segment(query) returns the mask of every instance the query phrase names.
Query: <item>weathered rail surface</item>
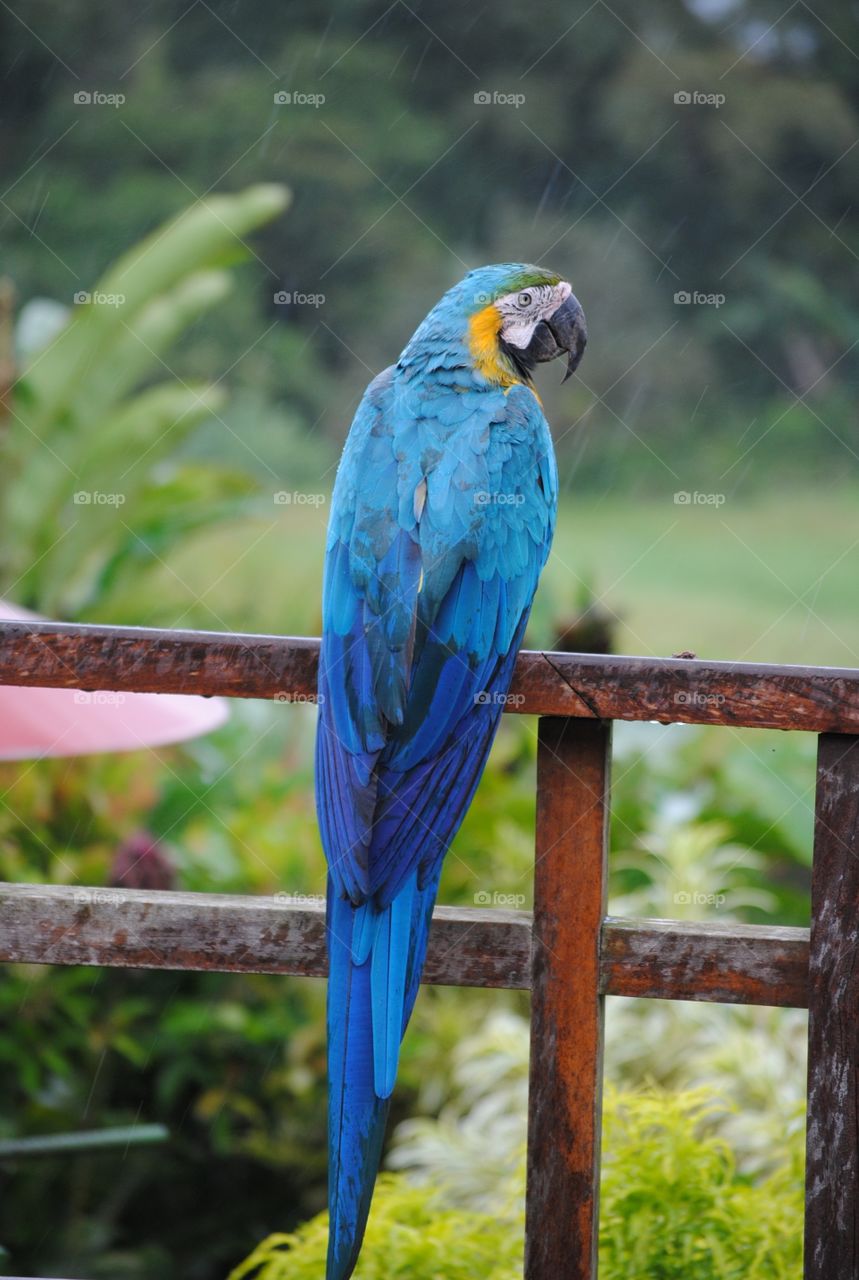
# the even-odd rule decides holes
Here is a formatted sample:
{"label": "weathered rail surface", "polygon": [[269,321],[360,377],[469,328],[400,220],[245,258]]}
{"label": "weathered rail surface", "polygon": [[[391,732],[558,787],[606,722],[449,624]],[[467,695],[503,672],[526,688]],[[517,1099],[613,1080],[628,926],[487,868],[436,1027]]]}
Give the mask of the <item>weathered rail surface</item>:
{"label": "weathered rail surface", "polygon": [[[697,659],[588,655],[522,651],[506,707],[512,713],[640,721],[644,720],[844,733],[859,733],[859,670],[716,662]],[[315,699],[318,639],[26,622],[0,624],[0,684],[148,692],[163,692],[304,701]]]}
{"label": "weathered rail surface", "polygon": [[[302,895],[276,894],[271,897],[0,883],[0,962],[58,964],[153,969],[181,969],[320,977],[327,975],[323,903]],[[682,924],[670,921],[605,918],[602,924],[598,981],[601,994],[799,1007],[808,1005],[808,929],[714,923]],[[423,979],[428,984],[516,989],[530,989],[533,921],[529,911],[437,906]]]}

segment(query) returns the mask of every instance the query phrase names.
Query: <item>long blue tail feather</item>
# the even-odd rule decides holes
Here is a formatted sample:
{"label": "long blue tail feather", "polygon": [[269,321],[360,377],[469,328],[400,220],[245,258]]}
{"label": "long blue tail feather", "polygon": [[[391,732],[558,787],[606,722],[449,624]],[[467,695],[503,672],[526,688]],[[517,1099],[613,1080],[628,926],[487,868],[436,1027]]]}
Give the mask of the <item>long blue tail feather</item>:
{"label": "long blue tail feather", "polygon": [[[329,878],[327,930],[330,969],[328,991],[329,1156],[329,1242],[326,1280],[348,1280],[356,1265],[379,1167],[392,1090],[396,1076],[400,1044],[416,999],[424,962],[439,873],[437,868],[419,888],[417,869],[391,905],[377,912],[375,922],[367,924],[367,913],[376,909],[369,903],[357,908],[339,894]],[[354,954],[367,951],[362,964],[355,963]]]}
{"label": "long blue tail feather", "polygon": [[406,985],[412,944],[412,916],[417,876],[416,871],[408,879],[389,906],[380,912],[381,922],[372,950],[371,982],[374,1053],[374,1082],[377,1095],[386,1099],[391,1095],[395,1082],[403,1033]]}
{"label": "long blue tail feather", "polygon": [[355,966],[351,957],[356,910],[347,899],[340,897],[329,880],[328,922],[327,927],[330,971],[328,989],[329,1138],[329,1238],[326,1280],[348,1280],[355,1268],[377,1173],[390,1101],[376,1096],[374,1081],[369,962]]}

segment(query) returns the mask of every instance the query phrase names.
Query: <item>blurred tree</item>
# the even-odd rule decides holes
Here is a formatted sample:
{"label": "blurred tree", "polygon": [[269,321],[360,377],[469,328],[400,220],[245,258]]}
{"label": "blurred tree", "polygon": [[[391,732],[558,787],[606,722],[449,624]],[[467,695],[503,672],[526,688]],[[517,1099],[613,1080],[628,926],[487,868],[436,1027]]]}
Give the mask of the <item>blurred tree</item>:
{"label": "blurred tree", "polygon": [[[176,376],[165,358],[178,334],[207,309],[223,301],[230,288],[229,274],[217,264],[244,245],[242,237],[286,207],[286,188],[266,185],[232,197],[215,197],[191,207],[124,255],[92,289],[75,294],[75,306],[55,334],[43,329],[34,347],[21,357],[23,366],[8,398],[0,479],[3,489],[2,586],[24,605],[71,616],[82,613],[96,596],[102,609],[109,610],[111,595],[131,567],[138,587],[141,573],[194,529],[235,512],[254,487],[248,474],[175,458],[178,443],[209,414],[217,414],[224,395],[217,385],[191,384]],[[156,366],[161,380],[141,388]]]}
{"label": "blurred tree", "polygon": [[[34,0],[28,29],[0,12],[10,103],[0,134],[14,182],[2,211],[19,292],[66,298],[128,243],[214,184],[268,180],[288,170],[297,195],[291,218],[266,229],[229,314],[191,327],[184,341],[202,378],[240,357],[237,375],[273,401],[287,400],[307,427],[340,440],[367,377],[390,361],[442,288],[470,265],[493,258],[545,258],[571,274],[589,312],[609,314],[612,326],[597,334],[582,378],[554,399],[572,424],[589,404],[591,420],[615,435],[627,424],[647,437],[610,450],[614,462],[665,479],[655,456],[674,446],[695,414],[702,449],[725,449],[762,409],[773,423],[808,391],[797,472],[842,466],[859,355],[850,347],[859,317],[851,281],[859,248],[857,217],[855,23],[847,11],[819,17],[804,4],[785,11],[771,0],[662,0],[643,8],[629,0],[561,13],[546,0],[528,6],[498,5],[489,24],[451,0],[389,5],[371,0],[329,12],[301,2],[275,14],[260,0],[187,6],[179,0],[159,0],[124,23],[104,0],[78,0],[59,13],[51,0]],[[86,85],[125,92],[121,108],[75,109],[73,93]],[[761,477],[774,459],[786,466],[780,431],[772,431],[756,453]],[[725,305],[674,307],[678,291],[725,295]],[[611,351],[618,385],[593,379],[596,350]],[[279,292],[324,294],[322,306],[277,305]],[[324,94],[321,106],[277,104],[276,92]],[[675,102],[677,92],[723,95],[721,104]],[[474,101],[479,93],[523,95],[517,106]],[[575,481],[593,483],[595,473],[585,465]]]}

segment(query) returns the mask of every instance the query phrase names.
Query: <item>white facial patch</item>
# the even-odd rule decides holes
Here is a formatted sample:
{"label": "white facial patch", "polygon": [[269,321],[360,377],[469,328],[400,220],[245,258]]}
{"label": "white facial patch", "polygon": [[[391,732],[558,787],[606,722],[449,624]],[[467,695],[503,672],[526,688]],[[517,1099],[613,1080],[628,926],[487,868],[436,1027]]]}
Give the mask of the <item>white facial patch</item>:
{"label": "white facial patch", "polygon": [[494,302],[503,319],[500,337],[515,348],[524,349],[528,347],[537,324],[550,318],[571,293],[571,285],[564,280],[555,285],[545,284],[528,287],[520,291],[502,296]]}

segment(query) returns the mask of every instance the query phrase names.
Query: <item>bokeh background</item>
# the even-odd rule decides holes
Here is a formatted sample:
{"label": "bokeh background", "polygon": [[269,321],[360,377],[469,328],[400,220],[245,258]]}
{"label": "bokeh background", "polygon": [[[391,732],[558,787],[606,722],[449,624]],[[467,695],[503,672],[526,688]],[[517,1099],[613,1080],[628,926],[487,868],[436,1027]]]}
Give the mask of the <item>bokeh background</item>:
{"label": "bokeh background", "polygon": [[[563,386],[553,365],[538,376],[557,446],[563,494],[556,545],[534,611],[530,644],[662,655],[688,649],[712,658],[859,666],[857,479],[859,34],[856,6],[723,0],[465,6],[450,1],[331,4],[157,0],[141,7],[96,0],[33,0],[0,6],[3,278],[0,284],[0,594],[21,605],[66,620],[315,634],[326,509],[340,445],[367,380],[394,359],[425,312],[467,269],[489,261],[537,261],[570,278],[588,316],[591,342],[578,375]],[[270,1232],[294,1229],[324,1204],[324,990],[314,982],[18,968],[3,977],[0,1237],[7,1275],[223,1278]],[[804,1032],[801,1014],[611,1003],[604,1275],[650,1276],[671,1235],[678,1276],[796,1275]],[[218,733],[180,750],[1,766],[0,876],[93,885],[146,883],[213,891],[324,893],[311,798],[312,708],[245,704]],[[618,734],[612,868],[613,910],[629,914],[806,922],[815,744],[802,736],[636,726]],[[391,1164],[401,1170],[380,1197],[379,1275],[389,1274],[398,1218],[443,1252],[402,1263],[411,1276],[474,1273],[509,1280],[521,1242],[521,1154],[527,1006],[522,996],[436,990],[421,995],[396,1098]],[[443,901],[529,900],[535,725],[510,716],[478,799],[445,869]],[[57,1156],[49,1141],[60,1132],[159,1123],[168,1136],[157,1144]],[[299,1250],[263,1252],[247,1275],[318,1276],[317,1223]],[[44,1136],[40,1157],[3,1157],[3,1139]],[[654,1187],[654,1160],[677,1177]],[[478,1252],[466,1257],[466,1210]]]}

